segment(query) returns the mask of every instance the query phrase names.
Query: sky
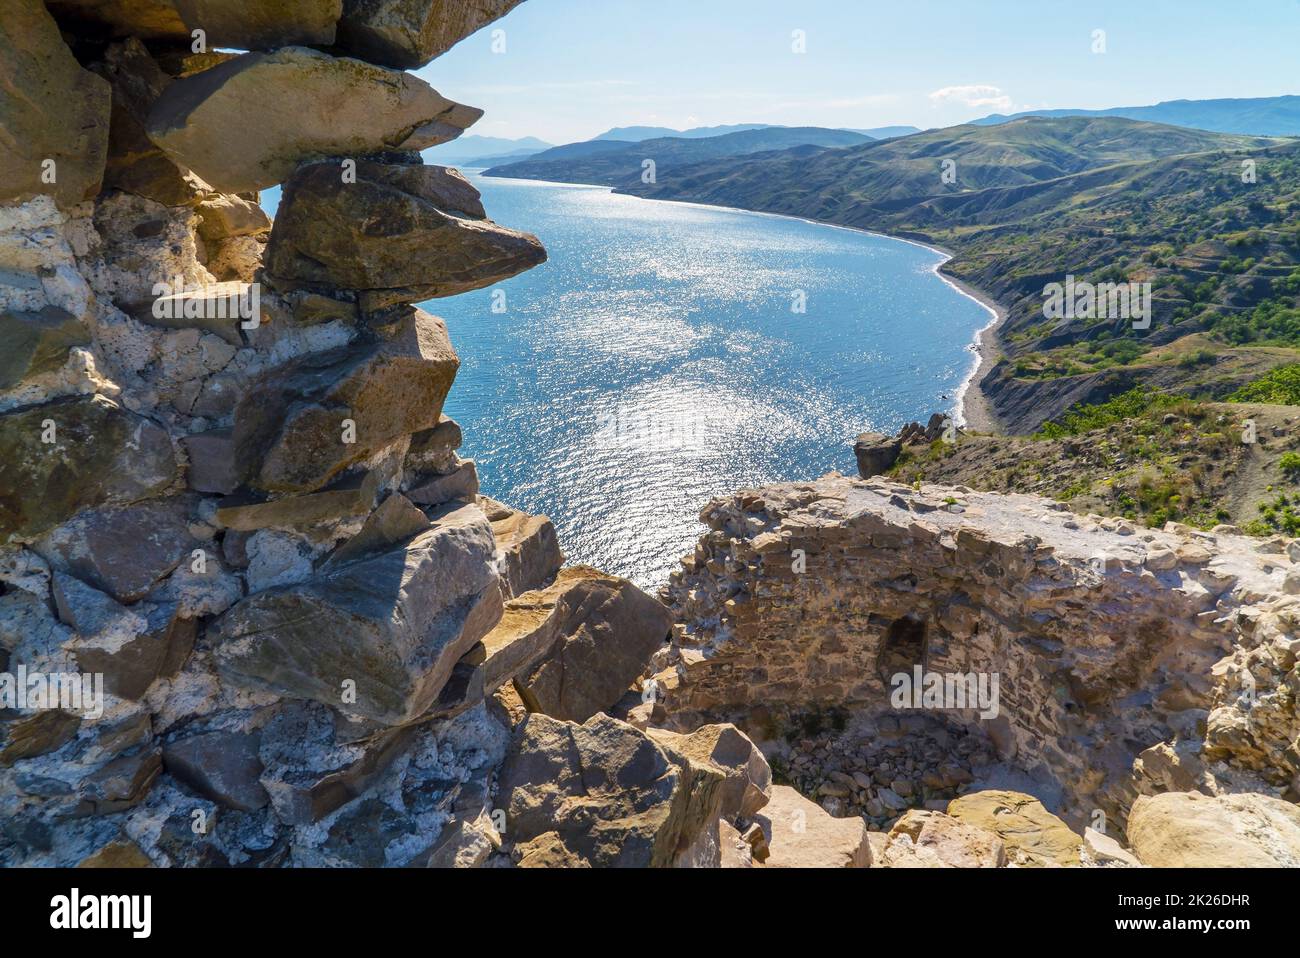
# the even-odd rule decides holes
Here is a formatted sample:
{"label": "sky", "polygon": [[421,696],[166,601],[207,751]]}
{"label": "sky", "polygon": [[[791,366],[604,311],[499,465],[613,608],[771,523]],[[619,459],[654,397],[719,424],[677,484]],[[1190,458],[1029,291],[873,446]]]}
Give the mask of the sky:
{"label": "sky", "polygon": [[419,71],[441,94],[488,111],[470,133],[511,138],[537,136],[554,143],[582,141],[615,126],[652,125],[676,128],[742,123],[861,128],[906,124],[925,128],[957,124],[995,112],[1144,105],[1170,99],[1270,96],[1300,92],[1300,0],[781,0],[530,0]]}

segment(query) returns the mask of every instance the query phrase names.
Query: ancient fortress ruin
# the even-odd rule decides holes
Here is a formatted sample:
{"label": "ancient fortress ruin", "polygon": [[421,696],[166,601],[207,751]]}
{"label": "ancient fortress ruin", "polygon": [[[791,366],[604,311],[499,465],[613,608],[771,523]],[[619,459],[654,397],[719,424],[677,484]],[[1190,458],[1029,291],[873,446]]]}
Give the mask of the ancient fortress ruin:
{"label": "ancient fortress ruin", "polygon": [[[6,0],[0,15],[0,766],[0,865],[262,866],[832,866],[1187,863],[1188,834],[1220,836],[1201,858],[1300,864],[1296,544],[1171,530],[1151,533],[1069,513],[1045,500],[839,478],[746,492],[704,510],[709,531],[660,599],[592,568],[565,566],[553,525],[482,495],[457,424],[441,414],[459,364],[444,322],[411,304],[493,285],[546,260],[537,238],[491,221],[474,188],[456,171],[424,164],[419,151],[459,136],[481,112],[445,98],[411,72],[511,10],[520,0],[120,0]],[[912,671],[998,677],[998,702],[912,713],[891,704],[891,676]],[[284,185],[274,224],[259,205],[259,190]]]}

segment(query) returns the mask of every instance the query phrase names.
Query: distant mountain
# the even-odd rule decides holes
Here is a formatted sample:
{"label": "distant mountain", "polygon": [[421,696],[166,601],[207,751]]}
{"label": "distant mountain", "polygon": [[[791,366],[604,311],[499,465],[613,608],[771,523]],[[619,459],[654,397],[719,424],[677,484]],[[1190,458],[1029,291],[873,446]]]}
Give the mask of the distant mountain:
{"label": "distant mountain", "polygon": [[[1225,395],[1277,365],[1300,360],[1300,148],[1300,140],[1226,134],[1112,117],[1032,117],[991,125],[965,125],[837,150],[802,148],[747,157],[730,157],[669,169],[654,186],[628,178],[620,192],[787,214],[919,239],[956,252],[943,270],[987,293],[1008,311],[995,336],[1004,358],[982,377],[979,387],[998,423],[1010,433],[1030,433],[1078,403],[1097,403],[1139,384],[1183,394]],[[1071,275],[1093,282],[1150,282],[1153,288],[1149,328],[1120,319],[1060,320],[1044,313],[1044,288]],[[1243,159],[1258,158],[1258,180],[1243,181]],[[942,175],[946,160],[952,160],[950,183]]]}
{"label": "distant mountain", "polygon": [[635,142],[666,137],[692,139],[707,138],[743,131],[770,128],[769,124],[735,124],[723,126],[701,127],[681,131],[665,127],[637,126],[613,128],[592,139],[596,140],[617,140]]}
{"label": "distant mountain", "polygon": [[854,129],[850,132],[856,132],[875,139],[886,139],[895,137],[906,136],[922,132],[920,128],[912,126],[889,126],[869,129]]}
{"label": "distant mountain", "polygon": [[[863,226],[906,209],[912,219],[921,212],[910,208],[936,197],[965,194],[994,187],[1029,186],[1097,167],[1264,142],[1242,137],[1106,117],[1069,119],[1029,117],[994,126],[963,125],[836,150],[823,150],[810,155],[797,151],[745,158],[728,157],[660,171],[657,185],[644,186],[634,174],[617,184],[628,191],[651,197],[681,199],[791,213]],[[944,160],[953,160],[951,182],[942,177]]]}
{"label": "distant mountain", "polygon": [[1152,106],[1124,107],[1099,110],[1067,109],[1030,111],[1009,115],[995,114],[973,121],[974,125],[996,125],[1029,116],[1052,117],[1106,116],[1153,122],[1216,132],[1268,136],[1300,136],[1300,96],[1286,95],[1274,97],[1257,98],[1165,101]]}
{"label": "distant mountain", "polygon": [[633,143],[615,140],[598,140],[554,148],[522,161],[491,168],[486,175],[562,182],[619,185],[640,181],[644,160],[653,159],[656,164],[656,175],[661,178],[671,170],[707,161],[801,148],[814,150],[855,146],[873,142],[868,136],[850,131],[815,128],[764,127],[703,138],[661,137]]}
{"label": "distant mountain", "polygon": [[459,160],[456,165],[463,167],[475,169],[484,169],[493,166],[522,161],[545,151],[532,149],[525,149],[505,154],[471,158]]}
{"label": "distant mountain", "polygon": [[552,144],[534,137],[514,139],[469,135],[422,151],[426,162],[442,165],[458,165],[475,158],[537,153],[550,148]]}

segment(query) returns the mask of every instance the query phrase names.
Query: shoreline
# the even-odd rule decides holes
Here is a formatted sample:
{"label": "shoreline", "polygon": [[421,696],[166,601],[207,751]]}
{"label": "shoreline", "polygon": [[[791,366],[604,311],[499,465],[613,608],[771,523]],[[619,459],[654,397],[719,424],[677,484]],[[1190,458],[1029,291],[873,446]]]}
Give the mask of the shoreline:
{"label": "shoreline", "polygon": [[[943,267],[957,255],[953,251],[924,240],[821,220],[801,215],[740,208],[687,200],[652,198],[653,202],[672,204],[737,213],[797,220],[805,223],[850,231],[908,243],[935,252],[945,258],[931,269],[937,277],[962,295],[978,303],[991,313],[990,321],[976,331],[970,346],[973,354],[971,367],[957,389],[953,411],[956,425],[976,432],[1003,433],[987,397],[979,388],[979,381],[998,361],[1000,354],[990,335],[1006,320],[1007,310],[984,291],[944,272]],[[586,184],[513,177],[489,177],[494,179],[580,188],[596,188],[640,199],[652,199],[631,193],[621,193],[614,187],[602,184]],[[476,174],[483,175],[485,170],[475,169]]]}

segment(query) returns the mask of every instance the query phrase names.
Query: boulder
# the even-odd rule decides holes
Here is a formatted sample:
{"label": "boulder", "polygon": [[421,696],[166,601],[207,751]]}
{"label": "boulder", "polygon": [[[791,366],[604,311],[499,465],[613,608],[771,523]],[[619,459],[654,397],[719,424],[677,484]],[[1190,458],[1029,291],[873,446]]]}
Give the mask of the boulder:
{"label": "boulder", "polygon": [[266,250],[265,265],[269,279],[280,289],[303,285],[364,291],[367,309],[454,295],[492,285],[546,261],[545,250],[534,236],[501,227],[485,218],[476,191],[454,171],[434,166],[383,163],[358,160],[355,183],[344,182],[337,162],[310,163],[299,168],[287,182]]}
{"label": "boulder", "polygon": [[429,477],[409,490],[407,494],[412,502],[425,506],[435,506],[454,501],[472,503],[477,500],[480,488],[476,465],[473,460],[462,460],[448,473],[444,475]]}
{"label": "boulder", "polygon": [[521,511],[507,509],[495,516],[490,514],[494,536],[504,560],[502,577],[510,595],[519,596],[526,592],[542,588],[553,580],[565,561],[554,525],[548,517],[530,515]]}
{"label": "boulder", "polygon": [[214,731],[189,736],[166,745],[161,752],[164,769],[176,779],[202,796],[224,807],[242,811],[254,811],[269,804],[268,794],[259,781],[263,766],[259,758],[260,735],[253,733],[240,733]]}
{"label": "boulder", "polygon": [[[177,477],[178,465],[167,432],[149,420],[125,410],[104,397],[87,397],[50,403],[0,415],[0,539],[15,536],[29,539],[63,522],[84,508],[135,501],[164,491]],[[41,495],[30,495],[32,489],[41,489]]]}
{"label": "boulder", "polygon": [[882,433],[868,432],[859,435],[854,445],[854,451],[859,470],[859,475],[863,478],[870,478],[885,473],[897,462],[902,449],[902,442],[897,438]]}
{"label": "boulder", "polygon": [[763,866],[781,868],[867,868],[870,864],[870,849],[866,824],[861,817],[836,818],[789,786],[774,785],[771,789],[769,803],[755,816],[768,851]]}
{"label": "boulder", "polygon": [[[220,193],[238,193],[283,184],[302,160],[326,157],[356,158],[385,150],[420,150],[455,138],[482,115],[482,111],[446,100],[420,78],[347,58],[337,58],[303,47],[287,47],[268,53],[248,53],[173,82],[155,102],[146,128],[150,139],[179,165],[195,172]],[[342,185],[341,165],[332,163],[329,173]],[[249,117],[258,117],[257,135],[249,136]]]}
{"label": "boulder", "polygon": [[435,425],[459,365],[443,321],[414,308],[406,312],[385,337],[359,348],[313,355],[271,375],[253,386],[236,406],[233,420],[237,470],[253,488],[266,492],[310,492],[321,488],[352,463],[367,459],[393,441]]}
{"label": "boulder", "polygon": [[696,839],[683,829],[690,805],[690,786],[682,769],[645,734],[604,714],[577,725],[534,713],[519,725],[499,774],[498,801],[506,812],[506,835],[515,843],[521,866],[667,867]]}
{"label": "boulder", "polygon": [[763,754],[745,734],[731,724],[707,725],[688,734],[679,734],[663,729],[648,729],[647,734],[671,754],[691,764],[707,766],[719,772],[724,779],[720,792],[719,813],[730,822],[738,818],[752,819],[768,802],[772,786],[771,770]]}
{"label": "boulder", "polygon": [[365,556],[379,553],[411,539],[429,529],[432,523],[425,513],[399,493],[393,493],[367,518],[362,530],[332,553],[324,567],[338,566]]}
{"label": "boulder", "polygon": [[134,602],[144,597],[156,583],[172,572],[199,544],[188,529],[196,500],[188,494],[150,500],[127,506],[87,510],[35,542],[32,548],[56,569],[67,572],[122,602]]}
{"label": "boulder", "polygon": [[208,185],[188,170],[179,167],[148,138],[146,131],[148,116],[155,102],[172,81],[137,38],[131,37],[124,42],[110,45],[93,69],[112,86],[112,101],[104,188],[121,190],[169,206],[191,205],[208,191]]}
{"label": "boulder", "polygon": [[462,433],[458,423],[444,415],[436,426],[413,435],[404,462],[404,470],[414,478],[429,474],[444,475],[456,466],[455,452],[462,444]]}
{"label": "boulder", "polygon": [[1004,842],[991,831],[968,824],[937,811],[912,809],[905,813],[892,827],[878,857],[873,854],[872,867],[931,867],[998,868],[1008,864]]}
{"label": "boulder", "polygon": [[198,231],[206,242],[215,243],[230,237],[255,235],[267,232],[271,229],[271,219],[258,204],[234,195],[215,195],[200,202],[197,208],[201,218]]}
{"label": "boulder", "polygon": [[515,687],[529,710],[579,722],[612,707],[642,672],[652,653],[664,645],[672,623],[666,608],[627,580],[605,575],[586,566],[563,570],[551,587],[539,593],[526,594],[513,602],[555,602],[555,614],[552,620],[557,639],[542,662],[516,676]]}
{"label": "boulder", "polygon": [[[383,724],[395,725],[417,719],[434,703],[458,660],[496,624],[501,601],[489,563],[495,548],[487,520],[476,506],[463,506],[436,518],[431,529],[398,548],[327,570],[303,583],[263,591],[234,606],[216,623],[214,640],[219,671],[232,682],[338,707]],[[355,703],[344,697],[354,690]]]}
{"label": "boulder", "polygon": [[248,50],[266,50],[294,44],[327,45],[334,43],[337,22],[342,11],[342,0],[106,0],[53,0],[48,4],[61,23],[88,34],[109,37],[133,36],[148,40],[168,40],[191,46],[193,29],[203,29],[208,49],[220,47]]}
{"label": "boulder", "polygon": [[188,459],[187,481],[189,488],[199,492],[227,495],[234,492],[241,484],[235,466],[233,431],[227,428],[183,436],[181,442]]}
{"label": "boulder", "polygon": [[109,137],[111,89],[106,81],[81,67],[60,35],[58,25],[40,0],[6,0],[0,23],[0,74],[4,79],[4,95],[0,99],[0,168],[5,171],[0,184],[0,204],[25,200],[38,195],[51,195],[62,208],[93,199],[98,194],[104,174]]}
{"label": "boulder", "polygon": [[89,331],[76,316],[56,307],[48,306],[36,312],[0,311],[0,341],[4,346],[0,359],[0,390],[10,389],[37,375],[59,369],[65,364],[70,347],[87,345],[90,341]]}
{"label": "boulder", "polygon": [[1002,838],[1010,863],[1031,866],[1076,866],[1080,864],[1081,836],[1075,833],[1059,818],[1050,813],[1034,796],[1007,790],[988,790],[960,796],[949,804],[947,814],[966,824],[985,829]]}
{"label": "boulder", "polygon": [[337,28],[337,43],[340,51],[372,62],[403,69],[415,69],[423,66],[487,24],[507,14],[523,0],[443,0],[434,4],[424,0],[345,0],[342,18]]}
{"label": "boulder", "polygon": [[1208,796],[1195,792],[1172,792],[1151,796],[1139,796],[1133,804],[1127,823],[1127,834],[1132,849],[1143,864],[1152,867],[1208,868],[1243,867],[1300,867],[1300,806],[1267,795],[1251,793]]}

